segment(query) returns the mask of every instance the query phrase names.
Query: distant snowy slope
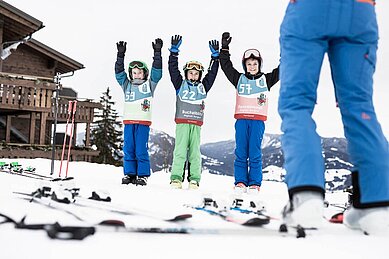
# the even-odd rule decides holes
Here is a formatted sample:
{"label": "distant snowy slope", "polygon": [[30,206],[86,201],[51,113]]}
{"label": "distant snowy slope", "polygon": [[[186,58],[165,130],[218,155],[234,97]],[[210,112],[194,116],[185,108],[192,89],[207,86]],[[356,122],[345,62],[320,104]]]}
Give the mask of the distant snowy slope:
{"label": "distant snowy slope", "polygon": [[[347,151],[347,141],[343,138],[322,138],[323,156],[326,169],[326,178],[328,190],[340,190],[350,186],[351,182],[350,175],[350,171],[353,166],[350,161]],[[203,170],[208,170],[211,174],[228,175],[233,176],[234,166],[234,160],[235,140],[227,140],[218,142],[205,144],[201,145],[202,161]],[[151,166],[152,172],[162,171],[170,172],[173,160],[173,155],[175,138],[162,131],[151,129],[149,143],[149,149]],[[283,168],[284,160],[281,142],[281,135],[277,134],[269,134],[265,133],[262,143],[262,160],[263,164],[264,178],[271,181],[282,181],[284,174],[273,173],[273,167],[277,167],[277,172],[284,172],[278,169]]]}

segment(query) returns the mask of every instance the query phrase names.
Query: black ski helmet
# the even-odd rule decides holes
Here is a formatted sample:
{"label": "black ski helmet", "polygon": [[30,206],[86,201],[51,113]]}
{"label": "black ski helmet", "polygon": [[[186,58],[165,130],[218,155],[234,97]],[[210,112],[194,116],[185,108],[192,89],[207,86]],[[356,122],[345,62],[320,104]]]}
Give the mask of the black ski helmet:
{"label": "black ski helmet", "polygon": [[141,61],[133,61],[129,63],[129,76],[131,80],[133,80],[132,75],[132,69],[135,68],[142,69],[144,72],[144,80],[146,80],[148,78],[149,72],[148,68],[146,64],[147,63],[145,63]]}
{"label": "black ski helmet", "polygon": [[251,58],[258,60],[258,66],[259,72],[261,72],[262,64],[262,58],[260,53],[259,50],[255,49],[249,49],[245,51],[242,58],[242,65],[245,72],[246,74],[247,72],[246,61]]}
{"label": "black ski helmet", "polygon": [[198,81],[200,81],[203,73],[204,69],[203,65],[200,62],[196,61],[195,61],[191,60],[193,61],[188,61],[184,66],[183,68],[185,76],[186,81],[187,79],[187,74],[188,70],[194,70],[199,71],[199,77]]}

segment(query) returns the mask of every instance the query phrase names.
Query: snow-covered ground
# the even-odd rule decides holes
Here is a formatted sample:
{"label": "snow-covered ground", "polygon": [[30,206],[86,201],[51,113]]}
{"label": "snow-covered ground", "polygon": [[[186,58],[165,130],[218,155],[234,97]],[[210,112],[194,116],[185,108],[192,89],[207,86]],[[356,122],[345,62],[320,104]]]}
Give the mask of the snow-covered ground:
{"label": "snow-covered ground", "polygon": [[[289,236],[282,236],[277,233],[267,235],[253,232],[253,228],[243,227],[183,206],[185,204],[199,204],[203,197],[211,197],[222,203],[230,202],[233,197],[233,178],[228,176],[213,175],[206,172],[202,175],[200,190],[187,190],[185,185],[183,190],[172,190],[169,186],[169,173],[157,172],[152,175],[146,187],[121,185],[122,168],[83,162],[71,162],[69,166],[69,176],[75,177],[74,183],[66,183],[80,189],[81,195],[87,196],[94,190],[108,191],[114,205],[127,210],[136,208],[146,214],[167,218],[179,212],[193,214],[192,218],[180,224],[199,229],[228,229],[237,230],[241,234],[148,234],[117,232],[109,232],[98,229],[94,235],[86,238],[82,241],[51,240],[44,231],[23,230],[15,229],[11,223],[0,224],[0,259],[23,258],[95,258],[252,258],[388,258],[389,253],[386,247],[389,237],[378,237],[366,236],[359,232],[347,229],[343,225],[326,223],[323,230],[299,239]],[[55,188],[57,184],[0,172],[0,212],[19,220],[26,215],[26,223],[51,223],[58,222],[64,225],[86,225],[109,219],[119,219],[125,222],[127,226],[176,226],[175,223],[169,223],[157,220],[151,216],[125,216],[91,208],[87,209],[71,205],[65,205],[83,218],[83,223],[67,213],[24,200],[12,192],[31,192],[45,184]],[[245,198],[265,202],[268,213],[276,218],[280,218],[280,212],[287,200],[287,190],[285,184],[271,181],[264,181],[259,195],[246,195]],[[49,175],[51,161],[43,159],[19,159],[19,163],[36,167],[37,173]],[[347,198],[345,192],[327,194],[327,200],[331,203],[345,203]],[[326,217],[336,212],[335,207],[326,210]],[[55,165],[58,172],[59,162]],[[0,160],[8,162],[17,160]]]}

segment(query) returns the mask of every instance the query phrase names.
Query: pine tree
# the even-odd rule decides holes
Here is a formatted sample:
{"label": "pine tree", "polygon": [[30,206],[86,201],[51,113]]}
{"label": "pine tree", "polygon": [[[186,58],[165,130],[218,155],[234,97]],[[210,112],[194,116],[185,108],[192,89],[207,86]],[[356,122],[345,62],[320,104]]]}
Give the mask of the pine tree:
{"label": "pine tree", "polygon": [[106,91],[102,95],[100,98],[100,104],[103,106],[95,116],[96,119],[93,126],[91,133],[91,143],[96,146],[98,151],[100,152],[98,156],[94,158],[94,162],[106,164],[118,165],[122,165],[122,145],[123,141],[122,136],[122,124],[120,120],[118,120],[119,117],[117,112],[111,107],[116,103],[112,101],[109,86]]}

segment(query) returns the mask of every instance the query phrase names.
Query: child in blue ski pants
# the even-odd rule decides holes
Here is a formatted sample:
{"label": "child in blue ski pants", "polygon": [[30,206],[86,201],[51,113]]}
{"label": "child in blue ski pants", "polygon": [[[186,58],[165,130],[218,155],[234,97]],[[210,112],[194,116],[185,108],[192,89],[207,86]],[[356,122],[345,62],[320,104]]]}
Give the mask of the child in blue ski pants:
{"label": "child in blue ski pants", "polygon": [[132,173],[136,172],[137,175],[141,177],[150,177],[150,164],[148,150],[148,142],[150,127],[146,125],[138,124],[124,124],[124,143],[123,148],[124,156],[123,161],[124,173]]}

